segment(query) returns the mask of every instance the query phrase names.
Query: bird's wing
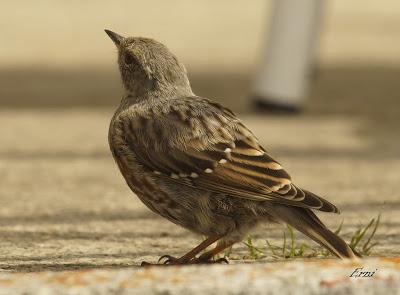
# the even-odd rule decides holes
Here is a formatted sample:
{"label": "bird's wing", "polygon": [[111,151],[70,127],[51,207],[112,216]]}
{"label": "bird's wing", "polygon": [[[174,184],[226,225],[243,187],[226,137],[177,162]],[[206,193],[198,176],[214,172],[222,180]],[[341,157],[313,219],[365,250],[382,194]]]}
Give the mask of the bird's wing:
{"label": "bird's wing", "polygon": [[129,146],[134,152],[139,162],[146,168],[153,172],[156,177],[167,177],[176,182],[213,192],[226,194],[236,197],[260,201],[271,201],[283,204],[315,209],[330,212],[338,212],[337,208],[327,201],[305,190],[299,188],[293,184],[289,175],[278,162],[271,157],[259,143],[257,139],[236,117],[231,111],[218,104],[202,98],[188,98],[165,103],[159,106],[156,112],[137,117],[133,120],[124,120],[127,124],[125,132]]}

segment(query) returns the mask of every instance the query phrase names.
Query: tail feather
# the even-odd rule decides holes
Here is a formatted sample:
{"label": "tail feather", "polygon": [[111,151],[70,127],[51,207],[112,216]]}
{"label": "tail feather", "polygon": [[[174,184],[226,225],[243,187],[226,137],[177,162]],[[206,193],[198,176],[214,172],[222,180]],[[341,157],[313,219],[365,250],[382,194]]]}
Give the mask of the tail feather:
{"label": "tail feather", "polygon": [[312,208],[314,207],[310,206],[310,208],[319,210],[320,211],[336,213],[340,213],[340,211],[336,206],[325,199],[320,197],[313,193],[309,191],[303,189],[303,191],[305,194],[305,199],[316,199],[321,203],[319,207]]}
{"label": "tail feather", "polygon": [[309,209],[291,206],[279,205],[275,205],[273,209],[275,217],[292,226],[316,242],[328,249],[331,253],[340,258],[355,259],[361,256],[350,248],[343,239],[328,229],[316,215]]}

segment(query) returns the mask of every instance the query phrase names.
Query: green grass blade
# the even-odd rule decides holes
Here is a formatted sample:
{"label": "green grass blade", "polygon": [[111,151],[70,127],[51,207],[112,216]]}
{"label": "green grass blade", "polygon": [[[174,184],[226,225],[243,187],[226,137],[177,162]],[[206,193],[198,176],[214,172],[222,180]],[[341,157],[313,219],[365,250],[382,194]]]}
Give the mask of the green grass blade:
{"label": "green grass blade", "polygon": [[343,225],[344,220],[343,218],[339,226],[334,232],[336,235],[340,235],[339,234],[341,230]]}
{"label": "green grass blade", "polygon": [[[380,221],[381,214],[379,213],[377,217],[377,219],[374,225],[373,232],[372,230],[371,234],[363,246],[362,251],[365,253],[363,254],[369,255],[371,248],[377,245],[377,242],[370,245],[371,241],[375,235],[377,229],[379,225]],[[372,245],[374,246],[371,247],[371,245]]]}
{"label": "green grass blade", "polygon": [[292,227],[289,225],[287,225],[288,231],[290,236],[291,242],[291,247],[289,257],[292,258],[295,256],[295,250],[294,239],[294,235]]}
{"label": "green grass blade", "polygon": [[283,238],[282,254],[283,258],[286,258],[286,231],[284,231],[283,236],[284,240]]}
{"label": "green grass blade", "polygon": [[370,227],[374,224],[375,220],[376,219],[372,219],[366,227],[362,229],[360,233],[355,242],[354,248],[355,247],[356,247],[361,240],[362,240],[365,235],[365,234]]}
{"label": "green grass blade", "polygon": [[275,249],[274,251],[274,247],[267,239],[266,242],[272,254],[272,255],[276,256]]}

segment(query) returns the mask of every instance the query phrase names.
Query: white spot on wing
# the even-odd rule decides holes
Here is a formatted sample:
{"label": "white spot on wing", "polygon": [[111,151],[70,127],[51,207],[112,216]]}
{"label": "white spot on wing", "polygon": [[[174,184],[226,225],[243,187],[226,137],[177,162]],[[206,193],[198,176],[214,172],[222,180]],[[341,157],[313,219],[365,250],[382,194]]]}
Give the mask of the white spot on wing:
{"label": "white spot on wing", "polygon": [[270,164],[269,162],[268,168],[269,168],[273,170],[280,170],[284,168],[279,164],[275,162],[271,162]]}
{"label": "white spot on wing", "polygon": [[157,170],[153,171],[153,173],[157,175],[161,175],[161,172],[159,171],[155,171]]}
{"label": "white spot on wing", "polygon": [[226,148],[224,152],[226,153],[230,153],[231,151],[231,149],[230,148]]}
{"label": "white spot on wing", "polygon": [[203,171],[206,173],[211,173],[214,171],[212,169],[208,168]]}
{"label": "white spot on wing", "polygon": [[223,164],[227,163],[227,160],[226,159],[223,159],[219,160],[220,165],[221,164]]}
{"label": "white spot on wing", "polygon": [[190,174],[190,177],[195,178],[199,177],[198,176],[198,174],[193,172]]}
{"label": "white spot on wing", "polygon": [[271,187],[272,191],[277,191],[283,187],[284,186],[283,182],[282,184],[278,184],[274,186]]}
{"label": "white spot on wing", "polygon": [[173,173],[171,173],[170,177],[171,175],[171,178],[175,179],[179,179],[179,176],[177,174]]}

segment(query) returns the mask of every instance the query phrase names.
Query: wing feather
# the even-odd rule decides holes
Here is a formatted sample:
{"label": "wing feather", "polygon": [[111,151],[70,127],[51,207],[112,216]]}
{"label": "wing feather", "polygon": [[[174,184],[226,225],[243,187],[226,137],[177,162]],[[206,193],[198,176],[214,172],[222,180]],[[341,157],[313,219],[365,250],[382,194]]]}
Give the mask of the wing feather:
{"label": "wing feather", "polygon": [[144,167],[154,172],[156,177],[168,177],[179,183],[214,192],[259,201],[267,201],[331,212],[339,212],[334,205],[310,192],[300,189],[292,183],[290,176],[279,163],[272,158],[259,143],[256,137],[237,119],[233,113],[220,105],[201,98],[177,99],[173,104],[167,101],[160,107],[162,116],[143,116],[139,119],[132,120],[131,126],[125,126],[126,141],[134,152],[137,159]]}

